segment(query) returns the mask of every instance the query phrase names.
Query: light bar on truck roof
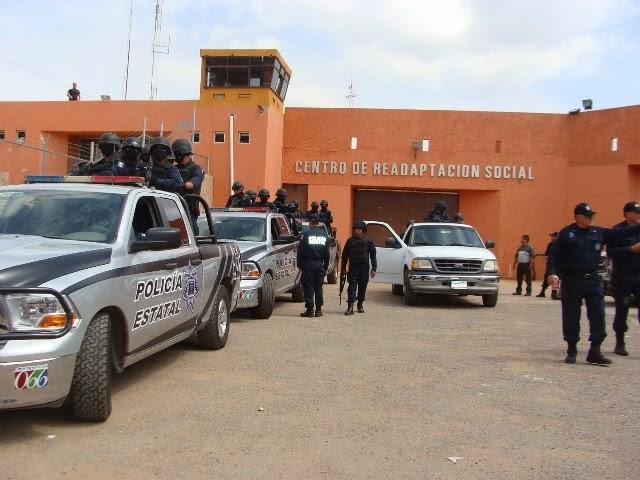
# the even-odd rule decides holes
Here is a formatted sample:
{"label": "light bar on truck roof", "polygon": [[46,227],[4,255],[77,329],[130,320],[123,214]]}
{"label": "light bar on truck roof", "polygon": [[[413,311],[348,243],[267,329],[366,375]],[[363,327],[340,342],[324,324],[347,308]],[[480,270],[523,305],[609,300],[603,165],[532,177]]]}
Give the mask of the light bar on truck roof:
{"label": "light bar on truck roof", "polygon": [[35,175],[27,175],[25,178],[25,183],[76,183],[97,184],[120,185],[133,185],[142,186],[146,180],[142,177],[136,176],[60,176]]}
{"label": "light bar on truck roof", "polygon": [[225,207],[222,211],[229,212],[271,212],[274,210],[273,209],[269,207],[259,206],[257,207]]}

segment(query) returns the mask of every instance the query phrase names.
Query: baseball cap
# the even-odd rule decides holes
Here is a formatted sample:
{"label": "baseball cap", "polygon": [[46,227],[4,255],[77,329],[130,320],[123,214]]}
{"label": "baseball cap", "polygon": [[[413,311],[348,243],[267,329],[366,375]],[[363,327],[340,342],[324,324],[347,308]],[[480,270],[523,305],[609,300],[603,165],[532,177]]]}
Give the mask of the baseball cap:
{"label": "baseball cap", "polygon": [[634,201],[630,201],[625,204],[623,211],[624,213],[631,212],[640,213],[640,204]]}
{"label": "baseball cap", "polygon": [[574,211],[574,215],[582,215],[587,217],[591,217],[596,214],[596,212],[592,210],[591,206],[589,204],[585,203],[580,203],[575,206]]}
{"label": "baseball cap", "polygon": [[313,213],[310,217],[310,223],[317,224],[318,224],[320,219],[318,215],[314,214]]}

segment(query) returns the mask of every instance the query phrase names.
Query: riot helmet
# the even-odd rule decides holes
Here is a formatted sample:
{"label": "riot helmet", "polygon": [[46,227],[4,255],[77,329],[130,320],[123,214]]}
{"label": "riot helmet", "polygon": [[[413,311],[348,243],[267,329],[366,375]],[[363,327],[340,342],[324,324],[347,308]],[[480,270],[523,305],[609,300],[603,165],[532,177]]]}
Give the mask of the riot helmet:
{"label": "riot helmet", "polygon": [[244,188],[244,187],[243,183],[239,181],[234,181],[231,187],[232,190],[243,190]]}
{"label": "riot helmet", "polygon": [[311,203],[311,207],[312,211],[313,209],[317,209],[319,206],[318,202],[316,201],[312,201]]}
{"label": "riot helmet", "polygon": [[100,150],[104,156],[110,156],[120,149],[120,139],[116,134],[112,133],[104,133],[99,140],[98,146]]}
{"label": "riot helmet", "polygon": [[150,148],[150,155],[154,162],[162,162],[166,160],[171,154],[171,146],[167,138],[160,136],[154,139],[151,143]]}
{"label": "riot helmet", "polygon": [[142,149],[136,137],[127,137],[123,143],[122,149],[124,160],[137,160],[139,156],[142,151]]}
{"label": "riot helmet", "polygon": [[321,199],[320,206],[323,208],[328,207],[328,201],[323,199],[322,201]]}
{"label": "riot helmet", "polygon": [[367,225],[364,221],[360,220],[356,220],[353,225],[353,229],[354,229],[358,228],[363,230],[365,233],[367,230]]}
{"label": "riot helmet", "polygon": [[141,148],[141,150],[140,159],[145,163],[149,161],[150,157],[150,146],[148,145],[146,145]]}
{"label": "riot helmet", "polygon": [[436,211],[441,213],[447,210],[447,204],[443,201],[437,201],[435,204],[435,209]]}
{"label": "riot helmet", "polygon": [[176,161],[180,161],[185,155],[193,155],[192,147],[190,142],[186,139],[177,139],[172,143],[171,148],[175,157]]}
{"label": "riot helmet", "polygon": [[463,215],[459,212],[454,215],[454,222],[459,223],[463,223],[464,219]]}
{"label": "riot helmet", "polygon": [[296,199],[292,199],[290,203],[297,209],[299,206],[299,201]]}
{"label": "riot helmet", "polygon": [[270,196],[270,193],[268,189],[264,188],[261,188],[258,193],[258,197],[263,200],[267,200]]}
{"label": "riot helmet", "polygon": [[287,197],[287,193],[286,189],[283,188],[279,188],[276,192],[276,197],[281,197],[285,198]]}
{"label": "riot helmet", "polygon": [[246,194],[253,200],[258,196],[256,191],[252,189],[250,189],[246,191]]}

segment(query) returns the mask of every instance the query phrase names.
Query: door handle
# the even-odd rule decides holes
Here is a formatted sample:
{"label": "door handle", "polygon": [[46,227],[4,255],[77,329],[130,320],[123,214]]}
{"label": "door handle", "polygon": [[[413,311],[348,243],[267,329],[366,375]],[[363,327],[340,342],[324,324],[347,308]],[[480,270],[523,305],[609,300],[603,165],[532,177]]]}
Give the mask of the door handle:
{"label": "door handle", "polygon": [[193,258],[195,259],[191,259],[190,261],[192,265],[200,265],[202,262],[203,261],[199,258]]}
{"label": "door handle", "polygon": [[178,268],[178,264],[175,262],[173,263],[169,263],[165,264],[165,269],[169,270],[173,270]]}

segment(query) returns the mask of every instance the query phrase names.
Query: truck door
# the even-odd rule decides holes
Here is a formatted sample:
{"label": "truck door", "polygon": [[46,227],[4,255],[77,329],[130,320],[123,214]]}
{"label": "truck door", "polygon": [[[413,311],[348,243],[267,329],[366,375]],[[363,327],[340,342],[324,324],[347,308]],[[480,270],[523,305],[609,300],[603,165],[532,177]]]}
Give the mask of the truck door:
{"label": "truck door", "polygon": [[373,240],[376,247],[377,265],[377,269],[376,276],[370,281],[377,283],[403,284],[403,272],[404,254],[406,247],[404,243],[392,228],[387,223],[371,221],[366,221],[367,227],[367,236]]}

